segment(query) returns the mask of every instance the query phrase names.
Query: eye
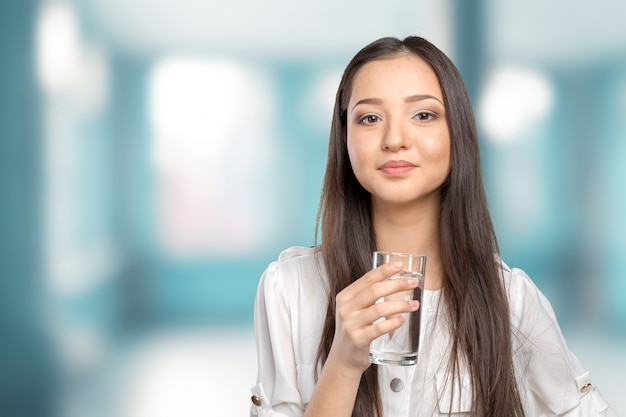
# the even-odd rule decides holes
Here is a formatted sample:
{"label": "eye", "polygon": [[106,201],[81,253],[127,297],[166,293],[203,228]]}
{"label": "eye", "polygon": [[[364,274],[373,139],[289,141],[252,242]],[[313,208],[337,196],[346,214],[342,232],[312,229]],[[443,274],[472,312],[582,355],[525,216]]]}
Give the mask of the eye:
{"label": "eye", "polygon": [[362,116],[356,121],[360,124],[367,125],[372,125],[382,120],[379,116],[372,114],[368,114],[363,116]]}
{"label": "eye", "polygon": [[419,112],[413,117],[416,119],[420,121],[429,121],[433,120],[437,117],[435,114],[428,112]]}

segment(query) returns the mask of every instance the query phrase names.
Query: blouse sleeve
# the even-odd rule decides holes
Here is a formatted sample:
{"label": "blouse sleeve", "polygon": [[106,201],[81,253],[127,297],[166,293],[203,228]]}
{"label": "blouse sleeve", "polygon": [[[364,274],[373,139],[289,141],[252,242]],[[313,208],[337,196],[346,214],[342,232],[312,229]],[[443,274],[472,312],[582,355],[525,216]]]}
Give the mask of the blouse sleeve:
{"label": "blouse sleeve", "polygon": [[596,387],[592,385],[590,375],[583,367],[578,359],[569,349],[562,334],[552,307],[547,299],[524,272],[518,269],[512,269],[513,278],[511,297],[512,324],[514,329],[514,340],[515,356],[520,359],[520,386],[526,391],[528,414],[533,416],[602,417],[616,417]]}
{"label": "blouse sleeve", "polygon": [[267,417],[280,417],[285,416],[294,417],[301,416],[304,412],[304,406],[298,389],[296,364],[292,336],[289,300],[285,293],[281,271],[280,262],[273,262],[266,270],[260,280],[255,302],[254,316],[258,361],[258,372],[257,383],[252,389],[252,401],[250,416]]}

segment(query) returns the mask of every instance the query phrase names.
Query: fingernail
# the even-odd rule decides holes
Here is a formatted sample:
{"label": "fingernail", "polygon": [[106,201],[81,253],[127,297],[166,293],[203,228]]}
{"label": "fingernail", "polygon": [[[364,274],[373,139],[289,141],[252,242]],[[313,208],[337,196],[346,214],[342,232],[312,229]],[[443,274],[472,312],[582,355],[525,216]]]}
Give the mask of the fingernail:
{"label": "fingernail", "polygon": [[416,300],[410,300],[410,303],[411,307],[417,307],[419,304],[420,303]]}
{"label": "fingernail", "polygon": [[400,270],[402,267],[402,263],[400,262],[393,262],[392,264],[392,268],[395,270]]}
{"label": "fingernail", "polygon": [[417,282],[418,281],[414,278],[409,278],[408,277],[407,282],[409,286],[414,286]]}

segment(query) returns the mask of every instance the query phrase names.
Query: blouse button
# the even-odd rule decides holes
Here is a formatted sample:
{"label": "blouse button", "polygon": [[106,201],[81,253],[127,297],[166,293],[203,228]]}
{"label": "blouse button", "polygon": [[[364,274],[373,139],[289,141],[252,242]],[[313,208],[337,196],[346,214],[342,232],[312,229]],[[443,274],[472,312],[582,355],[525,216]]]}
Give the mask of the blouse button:
{"label": "blouse button", "polygon": [[262,405],[262,401],[261,400],[258,396],[254,395],[251,398],[252,403],[256,406],[260,406]]}
{"label": "blouse button", "polygon": [[390,387],[392,391],[396,392],[400,392],[404,387],[404,384],[402,380],[398,378],[393,378],[390,383]]}
{"label": "blouse button", "polygon": [[587,383],[581,387],[580,391],[583,393],[589,391],[591,389],[592,385],[591,383]]}

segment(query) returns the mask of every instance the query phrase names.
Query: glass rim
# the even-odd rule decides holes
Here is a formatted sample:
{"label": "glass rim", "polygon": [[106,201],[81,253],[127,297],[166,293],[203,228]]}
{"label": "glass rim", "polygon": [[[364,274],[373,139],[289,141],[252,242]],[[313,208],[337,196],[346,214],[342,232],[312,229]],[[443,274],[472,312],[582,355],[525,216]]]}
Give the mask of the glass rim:
{"label": "glass rim", "polygon": [[424,254],[407,253],[403,252],[387,251],[380,251],[378,250],[373,252],[373,255],[380,254],[384,254],[400,256],[407,257],[421,257],[425,258],[428,257]]}

